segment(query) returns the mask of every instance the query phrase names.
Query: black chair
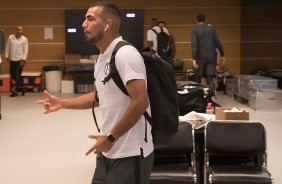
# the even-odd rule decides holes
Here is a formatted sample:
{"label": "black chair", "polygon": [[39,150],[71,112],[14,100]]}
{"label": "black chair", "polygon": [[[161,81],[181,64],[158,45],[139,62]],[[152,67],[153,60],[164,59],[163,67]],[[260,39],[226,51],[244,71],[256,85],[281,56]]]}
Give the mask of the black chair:
{"label": "black chair", "polygon": [[173,69],[177,71],[178,70],[183,70],[184,64],[183,60],[179,59],[175,59],[172,63]]}
{"label": "black chair", "polygon": [[173,136],[169,145],[159,148],[155,148],[154,152],[155,154],[155,160],[154,164],[150,178],[150,184],[192,184],[196,183],[196,174],[195,161],[194,138],[194,130],[192,126],[189,122],[180,122],[179,127],[179,131]]}
{"label": "black chair", "polygon": [[266,162],[267,158],[266,151],[266,137],[265,128],[261,122],[248,122],[240,121],[242,122],[228,121],[212,121],[206,124],[205,131],[205,181],[210,184],[269,184],[273,183],[273,179],[266,168]]}

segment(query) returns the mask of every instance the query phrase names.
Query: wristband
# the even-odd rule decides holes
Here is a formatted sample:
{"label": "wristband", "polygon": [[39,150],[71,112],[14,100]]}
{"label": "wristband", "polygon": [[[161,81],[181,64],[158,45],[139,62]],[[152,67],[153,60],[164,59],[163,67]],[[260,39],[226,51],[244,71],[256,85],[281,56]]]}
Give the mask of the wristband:
{"label": "wristband", "polygon": [[111,134],[113,133],[108,133],[107,135],[107,139],[112,143],[114,143],[117,139]]}

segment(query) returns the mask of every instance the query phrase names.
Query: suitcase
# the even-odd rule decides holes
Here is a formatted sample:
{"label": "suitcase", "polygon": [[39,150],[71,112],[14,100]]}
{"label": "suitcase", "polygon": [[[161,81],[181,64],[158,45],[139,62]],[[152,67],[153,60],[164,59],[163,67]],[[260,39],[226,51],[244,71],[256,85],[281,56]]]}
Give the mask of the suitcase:
{"label": "suitcase", "polygon": [[240,101],[238,102],[244,103],[244,104],[248,102],[248,92],[247,93],[245,92],[249,90],[245,87],[248,86],[248,82],[247,81],[254,79],[265,78],[265,77],[257,75],[236,75],[234,76],[235,80],[234,91],[234,96],[235,100]]}
{"label": "suitcase", "polygon": [[278,88],[271,88],[273,87],[265,88],[259,88],[251,87],[250,90],[249,95],[249,99],[248,106],[257,111],[281,111],[282,109],[282,90]]}
{"label": "suitcase", "polygon": [[242,79],[241,84],[241,96],[246,99],[249,99],[249,92],[251,87],[258,89],[261,88],[269,88],[267,87],[275,88],[277,87],[278,81],[277,79],[273,79],[269,77],[259,76],[250,76]]}
{"label": "suitcase", "polygon": [[234,78],[234,95],[237,96],[241,96],[241,92],[242,94],[241,89],[241,83],[242,79],[250,75],[235,75]]}
{"label": "suitcase", "polygon": [[234,97],[235,85],[235,78],[231,77],[227,77],[229,78],[226,78],[226,84],[225,93],[227,96]]}

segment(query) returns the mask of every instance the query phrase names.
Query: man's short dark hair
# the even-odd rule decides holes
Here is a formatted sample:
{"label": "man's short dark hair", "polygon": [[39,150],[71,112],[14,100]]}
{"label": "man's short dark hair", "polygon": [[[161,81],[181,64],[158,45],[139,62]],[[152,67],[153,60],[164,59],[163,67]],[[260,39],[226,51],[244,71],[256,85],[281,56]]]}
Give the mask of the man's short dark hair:
{"label": "man's short dark hair", "polygon": [[161,23],[165,25],[166,25],[166,22],[164,21],[159,21],[158,24],[162,24]]}
{"label": "man's short dark hair", "polygon": [[115,16],[116,18],[121,19],[121,13],[118,7],[114,4],[107,2],[98,2],[91,4],[90,7],[99,7],[103,8],[106,12],[111,14]]}
{"label": "man's short dark hair", "polygon": [[205,22],[205,15],[201,13],[197,15],[197,21],[200,22]]}
{"label": "man's short dark hair", "polygon": [[158,25],[158,19],[156,18],[152,18],[151,21],[150,25],[152,26],[150,27],[154,27]]}
{"label": "man's short dark hair", "polygon": [[158,19],[156,18],[152,18],[151,21],[158,21]]}

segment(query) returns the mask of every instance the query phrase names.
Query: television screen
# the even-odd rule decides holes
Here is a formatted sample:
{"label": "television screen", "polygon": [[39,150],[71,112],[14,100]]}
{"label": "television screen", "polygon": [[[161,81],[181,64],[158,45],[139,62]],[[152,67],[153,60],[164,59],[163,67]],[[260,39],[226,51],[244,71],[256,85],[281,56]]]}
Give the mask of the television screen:
{"label": "television screen", "polygon": [[[83,21],[85,20],[85,15],[88,9],[69,9],[65,11],[65,34],[66,46],[65,44],[66,51],[65,49],[66,54],[71,53],[78,53],[84,55],[100,54],[98,50],[95,45],[86,42],[82,26]],[[143,10],[135,9],[131,10],[125,9],[121,9],[122,16],[122,20],[120,30],[120,34],[124,40],[128,41],[132,44],[139,50],[143,49],[144,35],[144,29],[143,24],[144,26]]]}

